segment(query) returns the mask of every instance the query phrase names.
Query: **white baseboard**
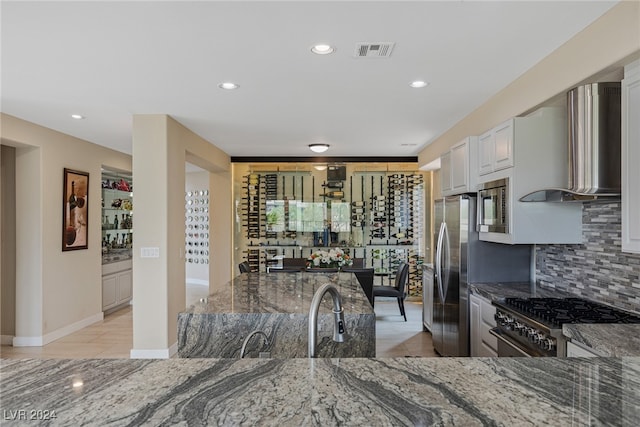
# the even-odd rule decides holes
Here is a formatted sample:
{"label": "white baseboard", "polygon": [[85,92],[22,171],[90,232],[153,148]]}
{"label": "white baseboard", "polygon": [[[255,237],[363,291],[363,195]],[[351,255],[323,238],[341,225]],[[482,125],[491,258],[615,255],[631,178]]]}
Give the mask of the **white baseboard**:
{"label": "white baseboard", "polygon": [[209,286],[209,280],[187,278],[186,280],[186,284],[201,285],[205,286]]}
{"label": "white baseboard", "polygon": [[91,316],[47,334],[43,336],[29,337],[21,337],[17,336],[13,338],[13,346],[16,347],[42,346],[68,335],[78,331],[92,324],[103,320],[103,313],[99,312]]}
{"label": "white baseboard", "polygon": [[0,345],[12,345],[13,343],[14,336],[10,335],[1,335],[0,338]]}
{"label": "white baseboard", "polygon": [[130,359],[168,359],[177,353],[177,342],[176,342],[167,349],[155,349],[157,350],[147,349],[142,350],[132,349],[130,352]]}

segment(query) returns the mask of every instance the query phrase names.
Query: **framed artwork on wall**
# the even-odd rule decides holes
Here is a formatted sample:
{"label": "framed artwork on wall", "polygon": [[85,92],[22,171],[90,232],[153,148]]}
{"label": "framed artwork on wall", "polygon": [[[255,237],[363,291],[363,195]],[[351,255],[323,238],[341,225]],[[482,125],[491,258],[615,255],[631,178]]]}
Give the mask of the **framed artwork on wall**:
{"label": "framed artwork on wall", "polygon": [[62,251],[79,250],[88,248],[88,205],[89,173],[64,168],[63,198],[62,202],[63,210],[62,247]]}

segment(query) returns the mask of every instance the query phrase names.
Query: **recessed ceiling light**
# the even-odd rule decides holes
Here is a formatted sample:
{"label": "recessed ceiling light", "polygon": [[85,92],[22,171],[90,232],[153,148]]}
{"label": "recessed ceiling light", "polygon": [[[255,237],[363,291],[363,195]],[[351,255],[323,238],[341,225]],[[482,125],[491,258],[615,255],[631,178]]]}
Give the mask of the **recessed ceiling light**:
{"label": "recessed ceiling light", "polygon": [[85,117],[79,114],[73,114],[70,116],[74,119],[79,120],[86,118]]}
{"label": "recessed ceiling light", "polygon": [[330,146],[328,145],[330,144],[311,144],[308,146],[310,150],[316,153],[322,153],[328,150]]}
{"label": "recessed ceiling light", "polygon": [[411,82],[409,85],[413,88],[422,88],[428,86],[429,83],[419,80],[418,80]]}
{"label": "recessed ceiling light", "polygon": [[325,44],[315,44],[311,49],[312,52],[319,55],[324,55],[333,53],[335,50],[335,48],[329,45]]}
{"label": "recessed ceiling light", "polygon": [[218,85],[219,88],[227,90],[233,90],[239,88],[239,85],[236,84],[232,82],[223,82]]}

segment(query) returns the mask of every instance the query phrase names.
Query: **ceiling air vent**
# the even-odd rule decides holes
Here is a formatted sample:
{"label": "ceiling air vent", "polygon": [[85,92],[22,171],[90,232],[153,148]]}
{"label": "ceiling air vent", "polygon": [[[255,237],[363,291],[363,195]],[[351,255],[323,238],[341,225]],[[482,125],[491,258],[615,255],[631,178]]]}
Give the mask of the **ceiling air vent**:
{"label": "ceiling air vent", "polygon": [[389,57],[395,44],[392,42],[377,42],[375,43],[357,43],[355,51],[355,57]]}

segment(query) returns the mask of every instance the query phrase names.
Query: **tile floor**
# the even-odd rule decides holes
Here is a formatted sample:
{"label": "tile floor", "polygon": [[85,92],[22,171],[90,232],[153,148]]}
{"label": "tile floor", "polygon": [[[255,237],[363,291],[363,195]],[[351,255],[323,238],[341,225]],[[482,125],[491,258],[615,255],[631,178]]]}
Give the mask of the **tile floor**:
{"label": "tile floor", "polygon": [[[41,347],[23,347],[1,346],[0,357],[5,358],[128,358],[132,347],[132,308],[129,306],[106,316],[103,320],[74,333]],[[376,317],[376,357],[435,357],[430,334],[422,330],[422,303],[406,301],[407,322],[401,317],[396,300],[377,299],[375,307]],[[206,286],[196,286],[187,288],[187,302],[196,301],[207,294]]]}

